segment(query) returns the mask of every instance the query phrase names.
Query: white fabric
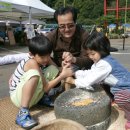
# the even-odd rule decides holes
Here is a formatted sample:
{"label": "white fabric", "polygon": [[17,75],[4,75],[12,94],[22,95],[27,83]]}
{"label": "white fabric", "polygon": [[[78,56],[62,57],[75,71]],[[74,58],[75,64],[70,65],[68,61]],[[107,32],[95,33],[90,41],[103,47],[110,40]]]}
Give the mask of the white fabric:
{"label": "white fabric", "polygon": [[108,84],[112,86],[115,86],[117,84],[118,80],[118,79],[111,74],[108,76],[107,77],[104,81],[104,83]]}
{"label": "white fabric", "polygon": [[82,88],[91,89],[91,85],[98,83],[101,81],[103,81],[110,73],[112,69],[112,68],[109,63],[101,59],[98,63],[93,64],[90,70],[80,70],[75,73],[75,78],[76,76],[75,83],[76,87],[78,88]]}
{"label": "white fabric", "polygon": [[19,53],[21,54],[17,54],[7,55],[3,57],[0,57],[0,65],[8,64],[12,63],[19,62],[23,59],[24,59],[30,55],[27,53]]}

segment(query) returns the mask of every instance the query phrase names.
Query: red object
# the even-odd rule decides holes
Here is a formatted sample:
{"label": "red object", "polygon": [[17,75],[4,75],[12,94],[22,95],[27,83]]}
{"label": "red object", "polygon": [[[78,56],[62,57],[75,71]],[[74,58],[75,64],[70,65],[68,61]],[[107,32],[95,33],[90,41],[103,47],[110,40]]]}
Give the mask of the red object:
{"label": "red object", "polygon": [[116,7],[115,8],[111,8],[109,7],[108,9],[107,4],[107,0],[104,0],[104,16],[106,16],[108,11],[116,11],[116,18],[118,21],[119,15],[119,11],[121,11],[130,10],[130,7],[129,7],[125,8],[127,7],[121,7],[120,9],[119,4],[119,0],[116,0]]}
{"label": "red object", "polygon": [[130,129],[130,122],[128,120],[125,125],[125,129],[128,130]]}

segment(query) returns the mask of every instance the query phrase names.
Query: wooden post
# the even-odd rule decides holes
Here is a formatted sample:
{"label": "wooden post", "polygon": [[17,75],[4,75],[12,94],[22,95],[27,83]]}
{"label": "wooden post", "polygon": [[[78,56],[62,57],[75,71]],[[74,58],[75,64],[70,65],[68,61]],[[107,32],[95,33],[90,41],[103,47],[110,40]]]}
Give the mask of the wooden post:
{"label": "wooden post", "polygon": [[124,51],[125,43],[125,35],[123,38],[123,49]]}

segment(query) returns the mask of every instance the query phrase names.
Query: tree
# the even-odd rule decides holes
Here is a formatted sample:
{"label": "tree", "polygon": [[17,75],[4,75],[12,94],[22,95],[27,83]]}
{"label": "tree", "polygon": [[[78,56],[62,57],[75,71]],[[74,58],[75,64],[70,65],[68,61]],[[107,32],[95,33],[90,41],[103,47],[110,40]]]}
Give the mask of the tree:
{"label": "tree", "polygon": [[[103,24],[103,20],[105,19],[108,20],[108,23],[113,22],[111,23],[115,23],[116,22],[115,15],[116,11],[108,12],[108,16],[106,17],[104,17],[104,0],[65,0],[66,3],[65,5],[68,6],[72,6],[78,9],[78,20],[77,22],[81,24]],[[42,0],[44,3],[51,7],[55,9],[57,9],[62,6],[64,6],[64,1],[64,0]],[[110,7],[115,7],[116,3],[115,4],[116,0],[107,0],[107,5]],[[119,11],[119,22],[123,22],[124,18],[124,11]],[[120,7],[125,7],[125,0],[119,0],[119,3]],[[130,10],[128,10],[127,13],[127,22],[130,22]],[[130,7],[130,0],[128,0],[128,7]]]}

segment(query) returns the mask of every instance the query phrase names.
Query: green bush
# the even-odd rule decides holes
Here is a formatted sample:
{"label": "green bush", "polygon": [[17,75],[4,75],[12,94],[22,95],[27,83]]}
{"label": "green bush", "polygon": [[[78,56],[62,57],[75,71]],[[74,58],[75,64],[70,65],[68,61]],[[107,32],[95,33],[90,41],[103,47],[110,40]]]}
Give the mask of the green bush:
{"label": "green bush", "polygon": [[112,33],[110,34],[108,34],[108,38],[111,39],[118,39],[122,37],[118,34]]}

